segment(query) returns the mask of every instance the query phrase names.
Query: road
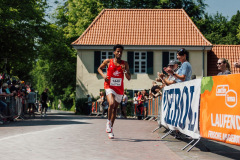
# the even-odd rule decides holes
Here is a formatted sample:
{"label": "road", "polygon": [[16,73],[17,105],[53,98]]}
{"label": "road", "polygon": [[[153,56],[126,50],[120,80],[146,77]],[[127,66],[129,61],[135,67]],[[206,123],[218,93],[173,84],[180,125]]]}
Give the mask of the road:
{"label": "road", "polygon": [[11,122],[8,124],[1,125],[0,133],[0,137],[1,151],[0,149],[1,160],[17,160],[21,159],[28,160],[104,160],[132,160],[161,159],[176,160],[185,159],[189,160],[204,159],[214,159],[218,160],[233,159],[238,159],[240,156],[240,146],[226,145],[221,143],[205,140],[203,140],[189,152],[183,151],[180,149],[188,143],[185,141],[174,139],[171,135],[162,140],[160,139],[164,134],[165,129],[162,128],[154,133],[151,132],[157,127],[157,122],[153,121],[147,121],[131,119],[117,119],[114,126],[115,139],[111,140],[109,139],[105,130],[106,119],[92,116],[91,117],[87,116],[75,115],[71,112],[57,111],[52,110],[47,117],[41,119],[39,115],[34,119],[21,120],[16,122]]}

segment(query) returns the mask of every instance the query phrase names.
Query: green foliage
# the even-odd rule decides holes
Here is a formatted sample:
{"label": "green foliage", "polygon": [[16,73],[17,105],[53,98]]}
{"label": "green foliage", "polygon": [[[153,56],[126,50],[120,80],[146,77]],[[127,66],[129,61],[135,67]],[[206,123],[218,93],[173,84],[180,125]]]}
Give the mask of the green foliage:
{"label": "green foliage", "polygon": [[47,23],[44,18],[45,14],[44,12],[46,7],[46,0],[1,0],[0,3],[0,49],[0,58],[8,58],[8,62],[7,69],[8,73],[12,75],[18,75],[20,79],[29,80],[30,78],[29,74],[28,74],[31,70],[38,53],[39,46],[36,42],[44,37],[45,25]]}
{"label": "green foliage", "polygon": [[207,4],[204,3],[204,0],[176,0],[160,0],[158,6],[156,6],[156,8],[169,9],[179,9],[183,8],[187,13],[190,18],[195,22],[201,19],[203,16],[205,12],[205,7],[206,9]]}
{"label": "green foliage", "polygon": [[201,83],[201,94],[203,94],[207,89],[210,93],[212,90],[213,84],[213,80],[211,76],[209,77],[203,77]]}
{"label": "green foliage", "polygon": [[91,23],[98,14],[102,11],[103,7],[102,2],[101,4],[99,0],[67,0],[64,5],[58,8],[58,13],[56,14],[57,22],[63,29],[65,33],[66,37],[72,40],[76,40],[84,31]]}
{"label": "green foliage", "polygon": [[134,105],[132,101],[128,101],[126,111],[127,109],[127,116],[134,116]]}
{"label": "green foliage", "polygon": [[230,21],[227,20],[227,18],[218,13],[212,16],[213,15],[205,15],[204,18],[196,22],[196,24],[205,37],[213,44],[240,44],[240,40],[237,37],[237,29],[240,22],[240,13],[238,10],[237,14],[232,17]]}
{"label": "green foliage", "polygon": [[76,113],[79,114],[85,114],[86,115],[88,113],[87,108],[87,103],[84,103],[88,101],[88,99],[86,98],[79,98],[81,99],[77,99],[76,102]]}
{"label": "green foliage", "polygon": [[62,101],[63,108],[71,109],[74,103],[75,91],[75,87],[76,61],[76,51],[71,48],[69,41],[64,35],[62,29],[57,26],[52,24],[48,26],[46,33],[50,37],[44,39],[44,43],[38,42],[41,46],[39,52],[39,56],[36,65],[31,73],[34,84],[39,91],[42,92],[44,88],[49,87],[49,97],[52,102],[55,98],[63,100]]}
{"label": "green foliage", "polygon": [[240,23],[237,30],[238,35],[237,33],[237,36],[240,41]]}

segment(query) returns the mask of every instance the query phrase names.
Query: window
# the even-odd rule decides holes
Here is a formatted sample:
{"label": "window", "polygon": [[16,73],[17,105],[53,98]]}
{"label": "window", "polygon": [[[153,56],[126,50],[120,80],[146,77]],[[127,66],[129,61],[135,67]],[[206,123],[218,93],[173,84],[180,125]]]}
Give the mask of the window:
{"label": "window", "polygon": [[147,52],[134,52],[134,73],[146,73],[147,71]]}
{"label": "window", "polygon": [[[101,54],[101,63],[106,59],[110,59],[114,57],[114,55],[112,51],[102,51]],[[106,72],[107,72],[107,66],[101,71]]]}
{"label": "window", "polygon": [[169,61],[172,60],[177,60],[177,53],[175,52],[169,52]]}

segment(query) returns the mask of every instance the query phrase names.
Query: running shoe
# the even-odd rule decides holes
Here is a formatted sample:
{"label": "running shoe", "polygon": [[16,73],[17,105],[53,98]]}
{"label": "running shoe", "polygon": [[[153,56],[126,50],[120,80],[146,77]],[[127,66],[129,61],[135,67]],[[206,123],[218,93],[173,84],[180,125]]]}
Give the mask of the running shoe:
{"label": "running shoe", "polygon": [[106,127],[106,133],[111,133],[112,131],[111,122],[109,122],[111,121],[107,122]]}
{"label": "running shoe", "polygon": [[114,139],[114,135],[112,131],[111,133],[108,134],[109,139]]}

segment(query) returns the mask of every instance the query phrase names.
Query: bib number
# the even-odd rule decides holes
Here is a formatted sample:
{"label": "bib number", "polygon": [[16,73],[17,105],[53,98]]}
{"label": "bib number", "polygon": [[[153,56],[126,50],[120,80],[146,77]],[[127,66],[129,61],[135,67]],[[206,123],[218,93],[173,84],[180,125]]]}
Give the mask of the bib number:
{"label": "bib number", "polygon": [[111,78],[110,85],[111,86],[121,86],[122,79],[120,78]]}

